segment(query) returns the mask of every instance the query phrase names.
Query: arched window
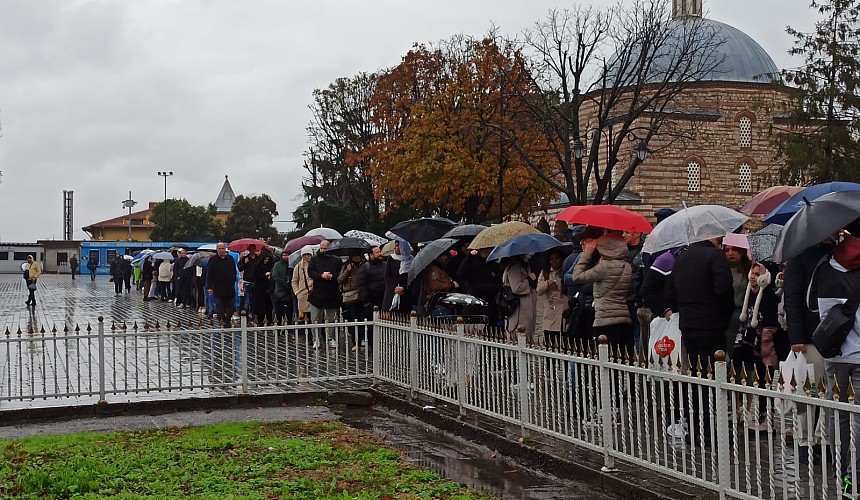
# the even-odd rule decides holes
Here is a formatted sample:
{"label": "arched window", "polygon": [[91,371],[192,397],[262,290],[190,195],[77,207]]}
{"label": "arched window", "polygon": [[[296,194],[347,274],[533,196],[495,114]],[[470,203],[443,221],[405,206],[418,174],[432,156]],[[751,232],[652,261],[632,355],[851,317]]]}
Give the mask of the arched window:
{"label": "arched window", "polygon": [[695,161],[689,161],[687,168],[687,172],[688,192],[701,192],[701,167],[699,162]]}
{"label": "arched window", "polygon": [[750,148],[751,146],[752,133],[751,132],[751,124],[752,122],[750,118],[746,116],[742,116],[738,121],[739,128],[738,133],[738,142],[740,147],[745,148]]}
{"label": "arched window", "polygon": [[739,191],[742,193],[748,193],[752,192],[752,174],[751,167],[749,163],[744,162],[739,165],[738,169],[738,173]]}

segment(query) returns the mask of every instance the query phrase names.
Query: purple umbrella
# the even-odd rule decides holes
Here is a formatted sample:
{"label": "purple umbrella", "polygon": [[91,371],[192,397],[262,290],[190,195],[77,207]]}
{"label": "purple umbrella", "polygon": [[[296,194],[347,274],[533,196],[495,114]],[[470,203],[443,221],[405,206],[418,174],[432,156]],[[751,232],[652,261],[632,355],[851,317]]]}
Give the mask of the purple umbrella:
{"label": "purple umbrella", "polygon": [[283,250],[284,251],[290,254],[300,249],[306,245],[317,245],[322,242],[325,238],[321,236],[316,235],[312,235],[308,236],[307,235],[298,237],[288,241],[285,246]]}

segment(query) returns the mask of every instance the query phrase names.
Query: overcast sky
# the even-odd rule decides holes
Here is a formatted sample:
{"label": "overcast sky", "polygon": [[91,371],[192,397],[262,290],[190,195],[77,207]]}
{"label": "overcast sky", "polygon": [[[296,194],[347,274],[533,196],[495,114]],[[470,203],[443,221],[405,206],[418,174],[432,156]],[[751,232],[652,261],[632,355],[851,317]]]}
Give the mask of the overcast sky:
{"label": "overcast sky", "polygon": [[[421,2],[398,0],[257,0],[95,1],[3,0],[0,18],[0,171],[0,242],[25,242],[62,237],[62,190],[74,190],[74,238],[87,238],[81,227],[123,214],[122,204],[130,191],[139,208],[164,197],[164,183],[157,171],[174,171],[167,183],[167,197],[187,198],[194,205],[213,203],[226,173],[237,195],[269,194],[277,203],[281,220],[289,220],[299,200],[311,92],[341,77],[395,66],[414,42],[433,42],[461,33],[479,36],[495,24],[503,34],[516,34],[555,8],[570,7],[570,3],[548,0],[438,0]],[[809,31],[815,16],[805,0],[704,0],[708,17],[737,27],[761,43],[780,68],[798,65],[785,54],[792,42],[785,32],[786,24]]]}

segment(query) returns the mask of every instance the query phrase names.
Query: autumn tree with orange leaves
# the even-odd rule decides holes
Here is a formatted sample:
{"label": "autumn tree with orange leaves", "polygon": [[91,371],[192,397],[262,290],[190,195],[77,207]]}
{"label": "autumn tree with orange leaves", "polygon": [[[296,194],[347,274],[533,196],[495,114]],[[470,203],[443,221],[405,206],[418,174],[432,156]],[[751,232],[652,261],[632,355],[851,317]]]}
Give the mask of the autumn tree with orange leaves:
{"label": "autumn tree with orange leaves", "polygon": [[[407,205],[427,215],[434,214],[477,222],[505,217],[515,213],[528,214],[534,206],[548,203],[556,192],[533,173],[533,164],[540,164],[549,148],[545,138],[538,133],[518,96],[535,90],[520,54],[501,49],[490,40],[473,40],[457,36],[437,48],[417,44],[397,66],[379,77],[371,102],[371,114],[377,134],[361,154],[366,160],[376,196],[388,210]],[[532,166],[526,164],[514,149],[514,144],[528,153]],[[503,137],[486,124],[505,129],[516,141]]]}

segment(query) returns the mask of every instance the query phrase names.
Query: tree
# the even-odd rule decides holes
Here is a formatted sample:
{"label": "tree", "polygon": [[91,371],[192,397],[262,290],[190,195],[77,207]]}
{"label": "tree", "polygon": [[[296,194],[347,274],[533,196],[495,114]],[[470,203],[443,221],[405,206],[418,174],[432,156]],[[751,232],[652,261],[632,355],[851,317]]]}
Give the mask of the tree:
{"label": "tree", "polygon": [[223,231],[223,226],[215,217],[215,211],[214,206],[205,207],[192,205],[185,199],[178,200],[170,199],[156,205],[153,209],[150,220],[156,224],[150,235],[151,241],[213,241],[219,238]]}
{"label": "tree", "polygon": [[[508,85],[521,87],[520,91],[527,92],[528,78],[520,73],[525,68],[516,62],[517,54],[500,50],[491,39],[473,40],[463,37],[455,37],[438,47],[416,46],[405,56],[400,64],[380,77],[372,100],[373,116],[379,133],[364,154],[368,158],[377,196],[386,202],[387,210],[405,206],[415,208],[423,215],[435,214],[478,222],[497,216],[502,217],[515,212],[526,213],[535,205],[549,200],[553,193],[533,176],[504,138],[480,125],[484,122],[494,122],[516,134],[522,147],[535,159],[547,148],[541,137],[533,133],[534,125],[519,119],[516,102],[511,101],[498,72],[499,67],[511,68]],[[510,195],[504,198],[504,187]]]}
{"label": "tree", "polygon": [[814,0],[810,5],[824,18],[816,22],[814,32],[806,34],[789,27],[786,31],[795,38],[790,54],[804,57],[804,63],[800,68],[782,71],[787,84],[796,86],[796,91],[792,93],[786,118],[772,129],[772,137],[780,155],[787,161],[780,173],[781,181],[788,183],[813,183],[837,180],[860,180],[860,174],[856,166],[860,143],[860,97],[858,93],[858,79],[860,75],[860,47],[857,42],[860,37],[859,9],[856,0]]}
{"label": "tree", "polygon": [[278,214],[276,203],[266,194],[248,197],[242,195],[237,196],[232,204],[231,213],[228,215],[224,240],[229,241],[242,238],[255,238],[267,241],[277,239],[279,234],[273,224],[274,219]]}
{"label": "tree", "polygon": [[[572,204],[613,203],[642,162],[632,154],[637,138],[651,145],[652,138],[659,136],[661,146],[652,153],[695,137],[696,122],[672,107],[676,97],[704,76],[717,70],[722,60],[718,50],[723,41],[699,18],[687,18],[683,22],[673,21],[665,1],[639,0],[627,8],[613,7],[601,10],[581,7],[572,10],[554,11],[523,34],[523,41],[509,40],[498,43],[513,47],[528,55],[526,74],[532,77],[532,86],[511,85],[520,105],[532,118],[528,121],[537,125],[549,149],[536,158],[521,144],[517,133],[491,123],[485,123],[510,142],[522,161],[555,192],[565,194]],[[586,148],[582,159],[575,158],[573,146],[580,143]],[[499,71],[507,77],[509,72]]]}
{"label": "tree", "polygon": [[[370,118],[370,99],[376,85],[377,74],[361,73],[351,78],[339,78],[327,88],[314,90],[311,108],[313,116],[308,129],[311,144],[306,154],[305,168],[310,175],[303,180],[302,186],[307,200],[294,219],[302,230],[322,224],[332,228],[347,222],[348,228],[367,228],[380,224],[379,204],[374,196],[373,187],[367,168],[367,159],[361,153],[369,144],[374,134],[374,125]],[[311,226],[304,226],[311,219],[315,219]]]}

